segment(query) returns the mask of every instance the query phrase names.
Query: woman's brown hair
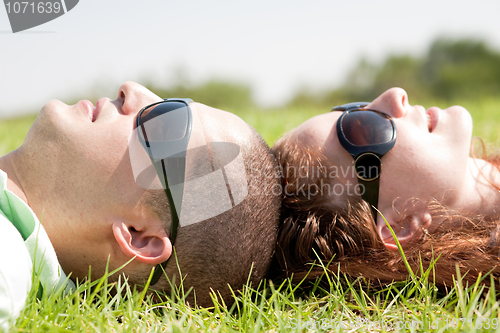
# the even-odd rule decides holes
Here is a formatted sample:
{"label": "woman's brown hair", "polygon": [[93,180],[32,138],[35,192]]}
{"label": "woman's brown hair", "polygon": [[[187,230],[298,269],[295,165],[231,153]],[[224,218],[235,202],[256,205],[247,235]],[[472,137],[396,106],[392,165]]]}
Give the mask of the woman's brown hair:
{"label": "woman's brown hair", "polygon": [[[280,224],[275,257],[276,264],[274,276],[287,277],[293,276],[293,280],[297,282],[303,279],[311,281],[324,274],[324,268],[318,264],[327,265],[330,272],[342,272],[354,277],[362,276],[368,279],[383,282],[400,281],[408,278],[409,273],[399,252],[388,250],[378,234],[375,223],[368,204],[358,196],[336,196],[328,191],[337,183],[342,182],[342,177],[331,177],[326,170],[332,170],[333,163],[323,156],[319,147],[307,147],[289,133],[279,140],[272,149],[281,168],[282,207]],[[496,278],[500,277],[500,268],[499,249],[500,239],[499,218],[449,210],[441,205],[438,200],[423,202],[416,198],[404,204],[406,208],[401,214],[402,222],[415,205],[425,204],[434,219],[442,222],[433,234],[424,233],[421,239],[413,240],[410,246],[404,248],[405,256],[413,272],[420,274],[420,263],[426,269],[439,257],[434,266],[435,284],[439,286],[451,286],[458,266],[465,281],[474,282],[480,277],[491,271]]]}

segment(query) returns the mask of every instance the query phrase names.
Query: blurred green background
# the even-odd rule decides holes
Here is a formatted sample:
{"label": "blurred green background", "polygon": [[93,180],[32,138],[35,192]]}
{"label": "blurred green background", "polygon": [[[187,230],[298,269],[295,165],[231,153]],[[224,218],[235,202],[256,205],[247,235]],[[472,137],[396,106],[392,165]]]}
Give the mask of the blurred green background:
{"label": "blurred green background", "polygon": [[[243,83],[214,79],[199,85],[194,85],[186,79],[179,80],[172,86],[158,87],[144,82],[140,82],[161,97],[189,97],[198,102],[235,113],[255,128],[271,146],[284,133],[290,130],[312,116],[329,111],[332,106],[353,101],[371,101],[382,92],[391,87],[398,86],[404,88],[408,93],[410,103],[423,105],[426,109],[434,105],[443,108],[458,104],[468,109],[474,120],[474,135],[481,137],[487,143],[497,144],[500,121],[500,64],[500,52],[479,39],[454,39],[438,38],[430,46],[423,56],[416,56],[409,54],[391,54],[378,64],[363,58],[352,69],[346,80],[339,87],[317,91],[304,87],[295,91],[294,97],[282,106],[273,108],[262,108],[254,102],[252,89],[250,85]],[[29,128],[36,116],[35,110],[32,116],[26,116],[21,118],[0,120],[0,154],[4,154],[20,146]],[[100,96],[82,96],[65,102],[72,105],[81,99],[97,100]]]}

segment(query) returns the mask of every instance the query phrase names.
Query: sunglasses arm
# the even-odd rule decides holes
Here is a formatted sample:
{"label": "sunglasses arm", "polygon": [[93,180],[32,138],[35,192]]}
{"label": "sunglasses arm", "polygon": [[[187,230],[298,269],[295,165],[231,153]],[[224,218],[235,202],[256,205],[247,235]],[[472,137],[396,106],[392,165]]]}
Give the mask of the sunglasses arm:
{"label": "sunglasses arm", "polygon": [[378,213],[375,209],[378,205],[379,189],[380,177],[377,177],[376,179],[369,181],[358,178],[358,181],[361,186],[362,198],[369,204],[375,223],[377,220]]}

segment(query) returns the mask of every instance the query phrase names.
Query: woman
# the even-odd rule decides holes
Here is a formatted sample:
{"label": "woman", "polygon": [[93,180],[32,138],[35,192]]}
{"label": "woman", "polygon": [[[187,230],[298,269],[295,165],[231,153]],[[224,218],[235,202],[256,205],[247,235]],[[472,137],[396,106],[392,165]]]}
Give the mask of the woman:
{"label": "woman", "polygon": [[281,275],[292,276],[298,281],[305,277],[311,280],[324,273],[324,269],[314,263],[330,264],[330,270],[382,281],[405,280],[409,275],[398,249],[399,242],[413,271],[417,272],[422,262],[424,270],[440,255],[435,265],[435,283],[439,285],[451,285],[458,265],[466,280],[473,281],[491,270],[496,277],[500,276],[499,238],[500,175],[495,158],[478,158],[468,155],[471,149],[472,119],[464,108],[456,106],[443,110],[435,107],[426,110],[421,106],[409,105],[407,93],[401,88],[393,88],[383,93],[371,103],[351,104],[335,108],[335,112],[319,115],[308,120],[276,142],[273,150],[282,168],[283,208],[281,225],[276,255]]}

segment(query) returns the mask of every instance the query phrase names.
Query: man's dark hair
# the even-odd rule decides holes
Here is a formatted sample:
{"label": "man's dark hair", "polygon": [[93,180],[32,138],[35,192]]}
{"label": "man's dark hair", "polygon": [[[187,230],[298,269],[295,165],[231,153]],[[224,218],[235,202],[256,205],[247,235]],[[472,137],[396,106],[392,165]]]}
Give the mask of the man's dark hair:
{"label": "man's dark hair", "polygon": [[[268,146],[262,139],[259,134],[252,129],[252,135],[239,143],[245,166],[248,184],[248,195],[244,200],[231,209],[221,214],[198,223],[179,228],[173,254],[167,266],[167,274],[171,280],[175,273],[175,284],[179,284],[179,268],[183,278],[183,287],[185,291],[192,287],[195,294],[191,291],[188,299],[196,298],[196,304],[202,306],[213,305],[210,295],[212,289],[228,304],[234,303],[229,286],[234,290],[239,290],[249,281],[254,287],[267,274],[273,253],[277,235],[277,228],[279,220],[280,201],[279,180],[277,172],[277,163]],[[164,276],[153,287],[157,290],[163,290],[170,296],[170,284]],[[180,267],[176,266],[176,256]]]}

